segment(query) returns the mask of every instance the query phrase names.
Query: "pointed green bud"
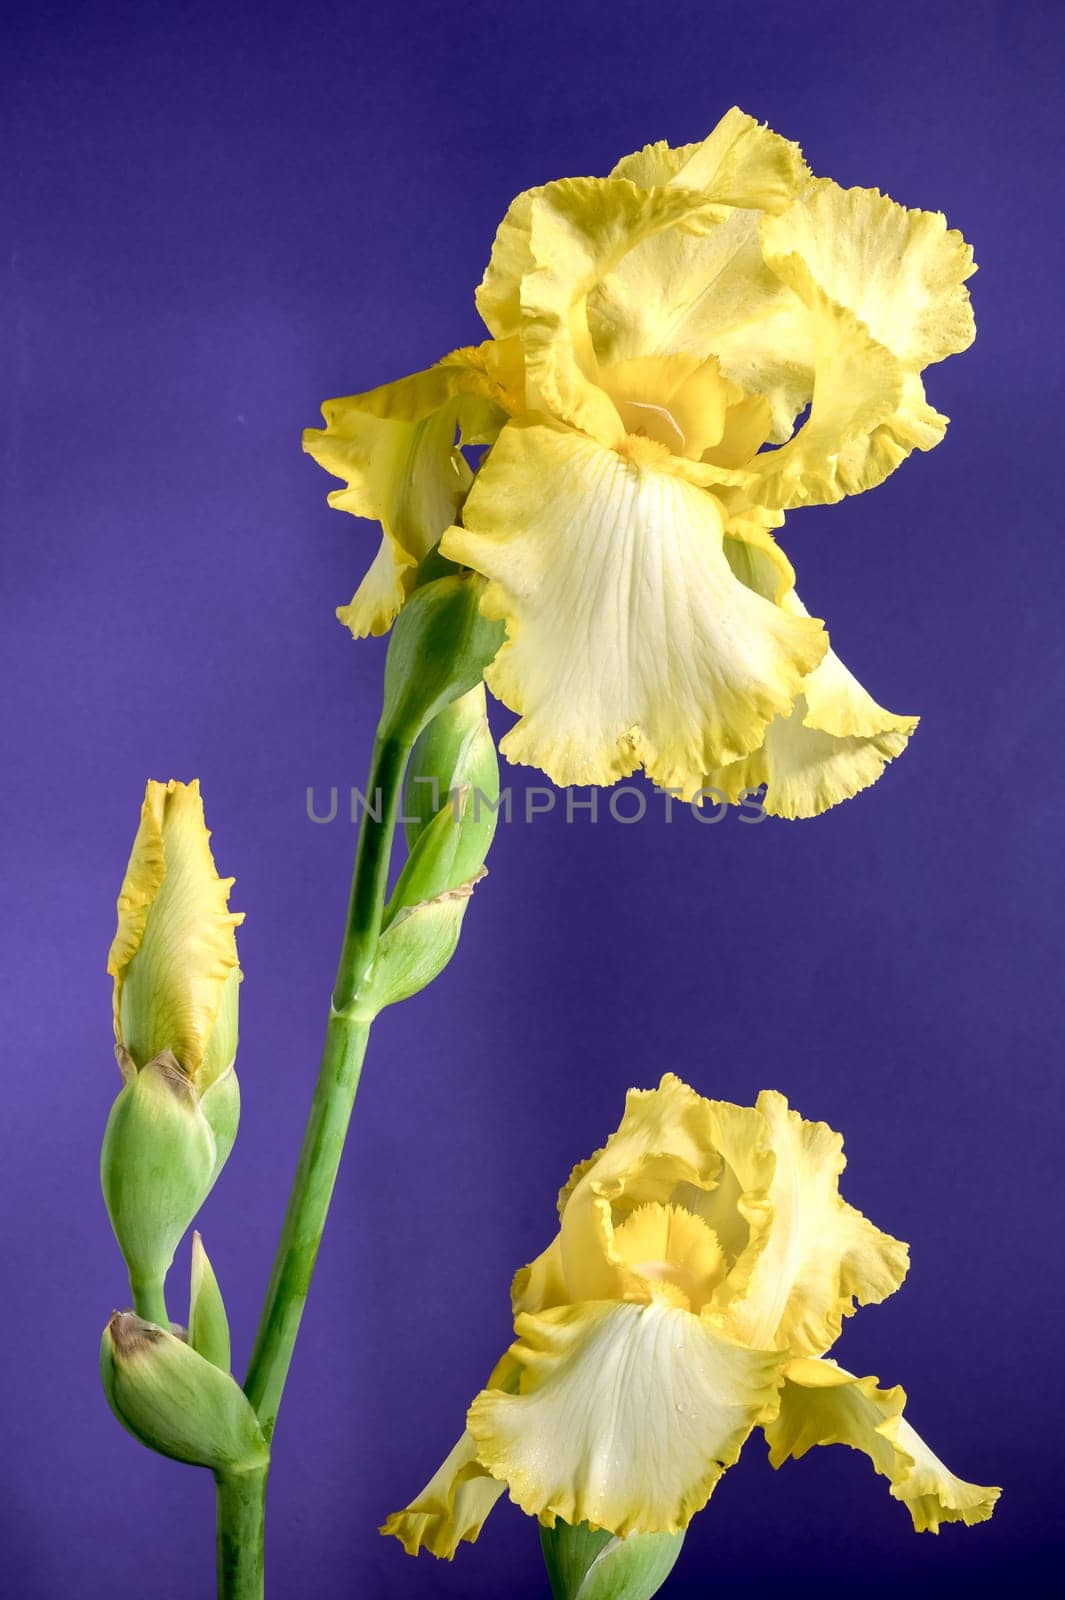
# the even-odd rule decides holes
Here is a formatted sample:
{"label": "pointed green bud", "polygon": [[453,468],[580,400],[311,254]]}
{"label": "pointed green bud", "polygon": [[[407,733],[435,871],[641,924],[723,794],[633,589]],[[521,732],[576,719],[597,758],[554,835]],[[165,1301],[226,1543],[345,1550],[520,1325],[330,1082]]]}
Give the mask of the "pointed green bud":
{"label": "pointed green bud", "polygon": [[483,796],[476,821],[487,833],[480,860],[484,859],[494,831],[499,793],[499,771],[494,742],[488,725],[484,685],[480,682],[437,714],[419,736],[412,751],[405,780],[404,809],[407,848],[412,851],[419,836],[454,794],[466,789]]}
{"label": "pointed green bud", "polygon": [[457,946],[463,917],[473,889],[472,883],[443,893],[432,900],[399,909],[380,937],[370,977],[358,1003],[358,1017],[369,1021],[387,1006],[410,997],[428,985],[446,966]]}
{"label": "pointed green bud", "polygon": [[383,927],[386,931],[400,911],[437,898],[449,890],[458,890],[468,886],[485,874],[482,862],[472,858],[464,837],[464,827],[471,800],[469,788],[455,792],[420,835],[398,879],[384,915]]}
{"label": "pointed green bud", "polygon": [[220,1288],[198,1231],[192,1237],[190,1296],[187,1342],[196,1352],[224,1372],[230,1372],[231,1354],[230,1329]]}
{"label": "pointed green bud", "polygon": [[122,1424],[149,1448],[177,1460],[221,1472],[245,1471],[266,1466],[270,1454],[254,1411],[236,1382],[180,1339],[131,1313],[115,1313],[106,1327],[101,1344],[101,1378],[109,1404]]}
{"label": "pointed green bud", "polygon": [[475,687],[504,640],[504,624],[483,618],[479,610],[484,581],[472,572],[440,576],[416,586],[394,625],[386,659],[382,712],[378,732],[379,738],[411,745],[430,720],[449,703]]}
{"label": "pointed green bud", "polygon": [[101,1186],[115,1235],[127,1264],[134,1293],[163,1281],[179,1242],[208,1195],[217,1170],[217,1143],[192,1084],[168,1051],[146,1064],[121,1091],[111,1110],[101,1151]]}
{"label": "pointed green bud", "polygon": [[602,1529],[593,1530],[587,1523],[569,1525],[558,1519],[552,1529],[540,1524],[541,1545],[554,1600],[649,1600],[657,1593],[676,1564],[684,1539],[684,1532],[633,1534],[623,1540]]}

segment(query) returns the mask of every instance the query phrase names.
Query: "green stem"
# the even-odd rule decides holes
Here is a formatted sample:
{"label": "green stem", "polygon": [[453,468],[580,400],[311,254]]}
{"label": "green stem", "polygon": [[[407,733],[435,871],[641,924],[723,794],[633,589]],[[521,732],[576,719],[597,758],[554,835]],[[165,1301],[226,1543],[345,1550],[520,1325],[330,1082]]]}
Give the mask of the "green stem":
{"label": "green stem", "polygon": [[341,1012],[353,1004],[373,959],[383,914],[393,837],[399,812],[403,776],[412,745],[395,739],[383,740],[379,735],[374,742],[367,792],[368,809],[363,814],[354,863],[345,936],[340,955],[333,995],[333,1009]]}
{"label": "green stem", "polygon": [[171,1326],[167,1311],[164,1294],[164,1280],[160,1278],[143,1284],[130,1280],[134,1307],[137,1315],[144,1320],[156,1324],[169,1332]]}
{"label": "green stem", "polygon": [[216,1474],[217,1496],[217,1600],[262,1600],[264,1592],[264,1516],[267,1468],[254,1471]]}
{"label": "green stem", "polygon": [[[370,1025],[352,1014],[374,957],[382,918],[393,838],[409,744],[376,739],[368,786],[369,809],[364,812],[356,851],[347,921],[321,1063],[303,1143],[244,1389],[257,1413],[267,1439],[271,1439],[329,1207],[358,1084]],[[377,790],[382,794],[379,814],[375,817]]]}

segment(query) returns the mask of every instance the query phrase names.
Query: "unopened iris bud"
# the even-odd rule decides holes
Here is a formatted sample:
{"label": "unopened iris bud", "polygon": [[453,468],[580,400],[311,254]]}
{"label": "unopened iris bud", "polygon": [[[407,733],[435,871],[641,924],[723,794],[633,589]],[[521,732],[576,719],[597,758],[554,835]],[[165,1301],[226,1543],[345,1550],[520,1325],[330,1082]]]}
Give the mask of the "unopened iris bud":
{"label": "unopened iris bud", "polygon": [[540,1526],[541,1544],[554,1600],[653,1600],[678,1560],[685,1533],[646,1533],[620,1538],[603,1529],[593,1529],[586,1523],[570,1525],[557,1518],[553,1527]]}
{"label": "unopened iris bud", "polygon": [[486,715],[484,684],[480,684],[440,712],[423,732],[414,747],[408,768],[404,801],[409,858],[399,878],[386,915],[386,925],[402,907],[409,907],[477,881],[495,832],[499,793],[498,763]]}
{"label": "unopened iris bud", "polygon": [[495,747],[487,720],[485,688],[482,682],[441,711],[421,733],[413,749],[407,771],[404,798],[407,846],[412,851],[420,834],[447,803],[453,805],[464,790],[480,803],[467,807],[466,836],[471,855],[477,854],[474,870],[483,862],[494,835],[499,795],[499,770]]}
{"label": "unopened iris bud", "polygon": [[474,574],[452,572],[417,585],[394,627],[386,660],[380,738],[410,743],[444,707],[476,686],[504,640],[502,624],[485,618],[479,611],[484,582]]}
{"label": "unopened iris bud", "polygon": [[128,1267],[137,1307],[165,1325],[160,1289],[178,1243],[207,1196],[233,1145],[239,1116],[239,1091],[233,1066],[237,1045],[238,988],[241,979],[234,929],[244,919],[227,908],[232,879],[220,879],[211,854],[198,783],[185,784],[148,782],[138,831],[118,902],[118,925],[107,967],[113,978],[116,1054],[126,1083],[111,1111],[101,1155],[101,1182],[111,1221]]}
{"label": "unopened iris bud", "polygon": [[361,1000],[367,1016],[418,992],[437,976],[454,953],[473,886],[485,874],[484,861],[495,830],[499,792],[498,765],[486,715],[484,686],[480,683],[437,713],[415,743],[408,770],[404,808],[410,854],[386,908],[370,982]]}
{"label": "unopened iris bud", "polygon": [[249,1470],[265,1466],[270,1453],[253,1409],[235,1380],[180,1339],[129,1312],[115,1313],[106,1327],[101,1344],[101,1378],[109,1404],[121,1423],[140,1441],[157,1452],[185,1463],[207,1467],[218,1473]]}

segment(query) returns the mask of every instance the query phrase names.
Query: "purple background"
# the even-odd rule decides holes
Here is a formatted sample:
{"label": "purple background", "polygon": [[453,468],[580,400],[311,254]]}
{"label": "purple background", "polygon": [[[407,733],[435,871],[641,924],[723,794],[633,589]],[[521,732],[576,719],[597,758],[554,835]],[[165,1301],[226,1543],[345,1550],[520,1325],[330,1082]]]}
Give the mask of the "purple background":
{"label": "purple background", "polygon": [[321,400],[401,375],[480,335],[471,299],[499,216],[518,189],[558,175],[600,171],[647,139],[697,139],[733,101],[802,143],[815,169],[946,213],[977,246],[977,346],[931,373],[930,398],[955,419],[946,442],[867,497],[792,516],[785,539],[810,607],[827,616],[843,656],[880,699],[925,720],[908,754],[872,791],[814,823],[700,826],[684,813],[628,827],[549,817],[501,831],[453,966],[434,988],[380,1020],[277,1438],[268,1542],[274,1596],[544,1596],[534,1527],[504,1501],[454,1565],[410,1559],[372,1530],[420,1486],[461,1430],[464,1408],[508,1338],[508,1277],[551,1236],[555,1188],[617,1121],[624,1089],[674,1068],[705,1093],[746,1100],[767,1084],[847,1134],[847,1197],[914,1247],[904,1291],[850,1323],[836,1352],[846,1365],[908,1387],[912,1420],[960,1474],[1006,1487],[993,1524],[920,1539],[863,1459],[837,1448],[771,1473],[757,1437],[693,1527],[669,1594],[699,1596],[736,1579],[814,1593],[826,1577],[848,1593],[939,1595],[946,1584],[1038,1595],[1060,1513],[1060,1161],[1062,562],[1057,512],[1060,440],[1061,129],[1050,126],[1062,68],[1062,10],[1049,4],[564,4],[513,6],[47,5],[9,27],[4,151],[11,358],[5,385],[6,749],[2,840],[8,874],[5,1199],[9,1325],[1,1588],[20,1597],[207,1594],[212,1560],[211,1479],[139,1450],[107,1414],[94,1369],[100,1326],[126,1290],[96,1185],[97,1142],[114,1092],[105,952],[145,777],[202,777],[221,870],[236,873],[243,964],[241,1139],[201,1222],[246,1357],[310,1093],[346,895],[352,828],[307,821],[305,790],[361,781],[377,705],[382,646],[354,646],[332,619],[376,547],[373,530],[325,508],[326,478],[298,449]]}

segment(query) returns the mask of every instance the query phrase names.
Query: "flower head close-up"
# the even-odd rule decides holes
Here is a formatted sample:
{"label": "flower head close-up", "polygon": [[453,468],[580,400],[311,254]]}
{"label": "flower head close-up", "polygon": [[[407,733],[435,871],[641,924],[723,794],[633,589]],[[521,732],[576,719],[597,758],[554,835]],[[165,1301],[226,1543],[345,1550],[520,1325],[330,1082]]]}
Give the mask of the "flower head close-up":
{"label": "flower head close-up", "polygon": [[601,1150],[576,1167],[559,1197],[560,1228],[551,1243],[512,1283],[515,1339],[470,1406],[463,1436],[420,1494],[384,1525],[413,1554],[423,1548],[450,1559],[461,1540],[473,1540],[503,1491],[544,1525],[587,1523],[619,1537],[683,1532],[756,1428],[763,1430],[774,1467],[818,1444],[843,1443],[866,1455],[922,1532],[946,1522],[978,1523],[990,1517],[999,1492],[957,1479],[904,1419],[905,1392],[847,1371],[828,1356],[856,1306],[879,1303],[900,1287],[908,1267],[907,1246],[879,1229],[841,1197],[842,1139],[825,1124],[803,1120],[778,1092],[764,1091],[753,1108],[706,1099],[669,1073],[654,1091],[630,1091],[621,1123]]}
{"label": "flower head close-up", "polygon": [[974,270],[971,250],[940,214],[907,209],[873,189],[845,189],[812,173],[797,146],[733,107],[702,142],[676,148],[659,141],[621,159],[607,176],[552,181],[518,195],[501,222],[475,302],[492,338],[453,352],[427,371],[324,406],[325,428],[305,433],[305,449],[346,485],[329,496],[334,506],[382,524],[381,546],[352,601],[337,613],[356,637],[386,631],[409,595],[418,563],[433,549],[483,578],[482,612],[507,628],[486,682],[519,719],[500,744],[510,760],[539,767],[558,785],[611,784],[643,768],[655,785],[689,799],[710,788],[735,804],[765,784],[767,812],[789,818],[813,816],[866,788],[905,747],[918,719],[884,710],[850,673],[796,593],[796,573],[778,538],[790,510],[833,503],[879,485],[914,449],[929,450],[943,438],[947,420],[926,401],[923,369],[970,345],[975,331],[965,282]]}

